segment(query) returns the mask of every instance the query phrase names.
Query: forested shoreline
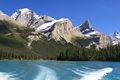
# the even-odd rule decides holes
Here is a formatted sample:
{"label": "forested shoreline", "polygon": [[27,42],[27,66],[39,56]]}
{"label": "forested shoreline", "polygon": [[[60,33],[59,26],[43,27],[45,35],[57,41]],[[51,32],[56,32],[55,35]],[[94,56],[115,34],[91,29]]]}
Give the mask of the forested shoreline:
{"label": "forested shoreline", "polygon": [[[47,60],[51,60],[66,61],[120,61],[120,43],[119,45],[113,46],[109,46],[105,48],[102,48],[98,50],[94,49],[93,48],[89,49],[82,47],[78,47],[72,46],[65,49],[64,51],[57,53],[59,55],[53,58],[48,56],[46,57],[45,55],[44,57],[40,54],[35,53],[31,53],[28,51],[27,53],[27,49],[25,53],[25,49],[23,54],[21,49],[21,53],[18,54],[14,49],[7,51],[3,51],[5,50],[0,49],[0,60],[42,60],[40,59]],[[11,51],[14,50],[14,52]]]}
{"label": "forested shoreline", "polygon": [[65,61],[63,60],[72,61],[120,61],[120,44],[114,46],[112,45],[110,45],[105,48],[101,48],[98,50],[90,48],[92,49],[83,48],[81,47],[82,48],[78,47],[71,47],[66,49],[65,51],[61,52],[60,53],[60,54],[57,58],[57,60],[61,60]]}
{"label": "forested shoreline", "polygon": [[32,53],[26,49],[16,48],[0,48],[0,60],[24,60],[35,59],[39,59],[42,57],[38,54],[36,54]]}

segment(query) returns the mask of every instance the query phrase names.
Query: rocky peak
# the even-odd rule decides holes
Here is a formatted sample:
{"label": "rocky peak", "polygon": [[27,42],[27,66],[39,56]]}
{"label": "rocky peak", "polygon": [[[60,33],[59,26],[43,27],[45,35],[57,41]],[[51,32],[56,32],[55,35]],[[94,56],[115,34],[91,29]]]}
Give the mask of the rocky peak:
{"label": "rocky peak", "polygon": [[[84,34],[91,33],[89,32],[94,32],[96,30],[94,29],[93,28],[91,24],[87,19],[85,22],[77,27],[76,28],[77,30],[82,32]],[[86,36],[88,36],[87,34]]]}
{"label": "rocky peak", "polygon": [[20,23],[18,24],[21,24],[25,26],[29,26],[31,28],[36,28],[43,24],[47,22],[49,22],[53,20],[55,20],[51,17],[43,15],[39,15],[37,14],[33,11],[27,8],[22,8],[24,9],[20,9],[18,10],[14,13],[13,14],[11,17],[12,18],[18,22]]}
{"label": "rocky peak", "polygon": [[30,18],[34,17],[36,19],[40,18],[39,17],[39,15],[38,15],[33,11],[27,8],[25,8],[17,10],[14,14],[13,12],[13,15],[10,17],[16,20],[20,17]]}
{"label": "rocky peak", "polygon": [[108,46],[106,45],[110,44],[111,40],[109,37],[100,32],[95,30],[88,20],[85,21],[85,22],[76,28],[77,30],[83,33],[86,37],[91,39],[92,41],[96,43],[98,47]]}
{"label": "rocky peak", "polygon": [[27,8],[22,8],[24,9],[20,9],[16,11],[19,12],[22,14],[28,13],[29,12],[33,12],[31,10]]}
{"label": "rocky peak", "polygon": [[115,32],[113,35],[115,38],[120,39],[120,32]]}
{"label": "rocky peak", "polygon": [[81,32],[87,37],[91,37],[95,36],[95,35],[97,32],[92,26],[90,22],[87,20],[85,22],[77,27],[76,28],[77,30]]}
{"label": "rocky peak", "polygon": [[83,24],[79,26],[81,32],[83,33],[90,32],[88,31],[93,30],[93,28],[89,21],[87,19]]}
{"label": "rocky peak", "polygon": [[26,26],[30,26],[32,22],[33,21],[39,18],[39,15],[38,15],[34,12],[27,8],[22,8],[24,9],[20,9],[18,10],[14,13],[13,14],[11,17],[12,18],[21,24]]}
{"label": "rocky peak", "polygon": [[120,43],[120,32],[115,32],[113,35],[113,42],[112,40],[113,45],[116,45]]}

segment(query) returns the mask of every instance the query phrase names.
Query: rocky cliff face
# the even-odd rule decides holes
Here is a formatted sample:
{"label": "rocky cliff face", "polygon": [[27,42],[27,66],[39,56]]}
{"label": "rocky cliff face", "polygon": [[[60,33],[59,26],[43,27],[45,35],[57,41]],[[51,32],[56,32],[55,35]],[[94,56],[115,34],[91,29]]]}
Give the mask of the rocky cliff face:
{"label": "rocky cliff face", "polygon": [[79,32],[73,28],[72,22],[69,20],[63,20],[63,21],[56,23],[55,23],[53,27],[54,27],[53,31],[52,31],[50,36],[52,36],[50,37],[56,40],[56,41],[60,41],[62,39],[66,40],[66,42],[71,43],[71,41],[72,39],[77,37],[84,38],[84,35],[80,32]]}
{"label": "rocky cliff face", "polygon": [[42,33],[46,36],[49,38],[47,39],[55,39],[55,41],[59,41],[64,40],[68,43],[71,43],[72,38],[79,37],[83,38],[84,36],[84,35],[73,28],[72,22],[68,19],[62,18],[63,19],[55,20],[54,21],[41,25],[40,28],[39,26],[37,30],[36,28],[36,31]]}
{"label": "rocky cliff face", "polygon": [[100,47],[104,47],[111,43],[111,39],[107,36],[102,33],[95,30],[92,26],[88,20],[87,19],[84,23],[77,27],[76,26],[76,30],[77,30],[83,33],[86,37],[90,39],[98,45],[95,46]]}

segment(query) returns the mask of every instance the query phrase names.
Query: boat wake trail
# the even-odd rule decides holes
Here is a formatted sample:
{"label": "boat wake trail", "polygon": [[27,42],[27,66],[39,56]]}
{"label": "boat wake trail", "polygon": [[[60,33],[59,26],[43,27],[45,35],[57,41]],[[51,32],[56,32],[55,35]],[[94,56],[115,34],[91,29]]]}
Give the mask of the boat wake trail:
{"label": "boat wake trail", "polygon": [[112,68],[108,67],[106,68],[105,68],[93,71],[89,72],[78,70],[80,69],[72,70],[72,73],[73,71],[76,75],[80,76],[80,77],[72,79],[75,80],[100,80],[109,73],[113,72],[112,71]]}
{"label": "boat wake trail", "polygon": [[34,80],[58,80],[58,78],[54,70],[51,69],[47,67],[41,66],[39,66],[40,68],[39,74],[36,76]]}
{"label": "boat wake trail", "polygon": [[16,76],[16,74],[3,72],[0,72],[0,80],[20,80],[14,76]]}

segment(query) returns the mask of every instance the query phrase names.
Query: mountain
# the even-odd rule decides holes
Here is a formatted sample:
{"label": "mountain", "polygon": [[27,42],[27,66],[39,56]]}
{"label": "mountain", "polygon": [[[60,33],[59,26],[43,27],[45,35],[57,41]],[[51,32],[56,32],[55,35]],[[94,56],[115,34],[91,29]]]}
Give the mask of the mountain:
{"label": "mountain", "polygon": [[47,39],[54,39],[55,41],[59,41],[64,40],[68,43],[72,43],[72,39],[77,37],[84,38],[84,35],[73,28],[72,22],[68,19],[64,18],[58,20],[54,20],[51,22],[46,23],[42,25],[36,29],[37,32],[42,33],[46,36],[49,38]]}
{"label": "mountain", "polygon": [[[3,53],[9,55],[23,55],[21,56],[27,55],[31,55],[33,56],[37,54],[41,55],[42,59],[44,59],[48,58],[46,59],[50,58],[48,59],[57,58],[55,57],[59,54],[58,53],[62,51],[68,47],[72,46],[74,45],[68,44],[64,44],[64,45],[59,42],[59,41],[57,42],[53,39],[49,40],[44,36],[40,33],[37,33],[32,30],[28,28],[21,28],[21,26],[19,25],[17,25],[11,22],[7,21],[0,20],[0,53]],[[1,59],[1,55],[0,57]]]}
{"label": "mountain", "polygon": [[104,47],[108,45],[109,44],[111,44],[111,39],[109,37],[102,33],[94,29],[93,27],[87,19],[84,23],[75,28],[77,30],[80,32],[83,32],[81,33],[85,35],[85,36],[93,41],[93,45],[94,44],[98,47]]}
{"label": "mountain", "polygon": [[[71,60],[73,59],[78,60],[79,58],[83,60],[87,60],[90,58],[92,61],[95,55],[97,60],[98,60],[102,59],[96,56],[100,56],[105,52],[109,55],[108,59],[112,55],[108,53],[114,51],[114,47],[115,48],[120,46],[115,44],[118,44],[120,41],[120,32],[117,32],[113,34],[114,37],[112,42],[111,38],[100,32],[94,29],[93,27],[87,19],[84,23],[83,23],[77,27],[74,27],[72,22],[71,20],[67,18],[55,19],[49,16],[43,15],[39,15],[33,11],[29,9],[25,8],[18,10],[10,16],[1,11],[0,12],[0,52],[2,57],[0,57],[1,60],[1,58],[6,59],[10,58],[19,59],[57,59],[58,57],[64,59],[68,58],[69,61],[69,59]],[[118,57],[119,49],[116,49],[115,55]],[[111,46],[111,45],[108,47],[106,46],[112,43],[116,46]],[[102,57],[104,60],[105,53],[104,56]],[[100,54],[98,55],[98,53],[102,53]],[[97,51],[101,50],[100,51],[100,52]],[[100,50],[95,50],[98,49]],[[81,58],[84,57],[83,59]],[[112,51],[111,49],[112,47]]]}
{"label": "mountain", "polygon": [[[30,30],[30,34],[25,37],[28,39],[27,44],[30,48],[32,44],[32,42],[37,41],[39,41],[41,39],[41,35],[45,37],[49,40],[53,40],[57,42],[59,42],[63,44],[69,43],[73,45],[88,47],[90,47],[94,45],[98,48],[101,47],[105,47],[109,44],[111,43],[111,39],[107,36],[102,33],[95,30],[92,26],[88,20],[87,20],[82,24],[79,26],[75,28],[74,27],[71,21],[67,18],[62,18],[57,20],[49,16],[43,15],[39,15],[35,12],[27,8],[22,8],[24,9],[19,9],[13,13],[11,17],[10,17],[2,12],[0,12],[0,20],[4,20],[9,21],[18,25],[21,27],[25,27],[23,28],[26,29]],[[26,32],[25,34],[27,34]]]}
{"label": "mountain", "polygon": [[93,27],[87,19],[84,23],[83,23],[77,27],[74,27],[72,22],[71,20],[67,18],[55,19],[49,16],[43,15],[39,15],[30,9],[24,8],[16,11],[11,17],[4,13],[5,12],[0,11],[0,59],[40,59],[69,60],[119,60],[119,56],[120,50],[119,51],[120,45],[116,45],[120,42],[120,32],[115,32],[112,39],[104,34],[94,29]]}
{"label": "mountain", "polygon": [[56,20],[53,18],[49,16],[41,15],[36,14],[35,12],[30,10],[26,8],[21,9],[17,10],[14,14],[13,12],[13,15],[10,17],[19,23],[20,24],[26,26],[35,30],[35,32],[41,33],[42,34],[48,38],[48,40],[53,39],[56,41],[71,43],[72,43],[72,39],[77,37],[82,38],[84,37],[84,35],[73,28],[72,22],[68,19],[63,18],[58,20]]}
{"label": "mountain", "polygon": [[54,18],[47,16],[43,15],[39,15],[37,14],[33,11],[27,8],[22,8],[24,9],[20,9],[16,11],[16,12],[12,14],[11,18],[18,22],[20,24],[24,25],[25,26],[29,26],[31,28],[36,28],[45,23],[50,22],[54,20]]}
{"label": "mountain", "polygon": [[[58,55],[57,53],[62,51],[68,47],[73,46],[75,40],[78,40],[75,38],[80,38],[84,39],[84,35],[78,31],[73,28],[72,22],[68,19],[64,18],[57,20],[56,20],[53,18],[52,17],[39,15],[36,17],[37,14],[34,12],[28,9],[18,9],[10,18],[8,15],[4,15],[4,14],[2,11],[0,14],[1,14],[0,21],[0,45],[1,49],[5,49],[4,48],[8,49],[12,49],[14,50],[10,50],[13,54],[18,55],[21,53],[24,54],[41,54],[42,58],[53,58],[57,56]],[[34,23],[37,21],[39,22],[37,23],[42,23],[40,24],[38,24],[36,23],[35,25],[30,22],[31,21]],[[6,52],[7,51],[7,53],[10,52],[7,50],[2,52]],[[19,13],[19,17],[17,14]],[[20,10],[22,12],[19,12]],[[30,26],[29,24],[30,23]],[[52,54],[49,54],[50,53]]]}
{"label": "mountain", "polygon": [[111,39],[113,39],[112,43],[114,44],[112,45],[118,45],[116,44],[120,43],[120,32],[116,32],[113,34],[113,38]]}

